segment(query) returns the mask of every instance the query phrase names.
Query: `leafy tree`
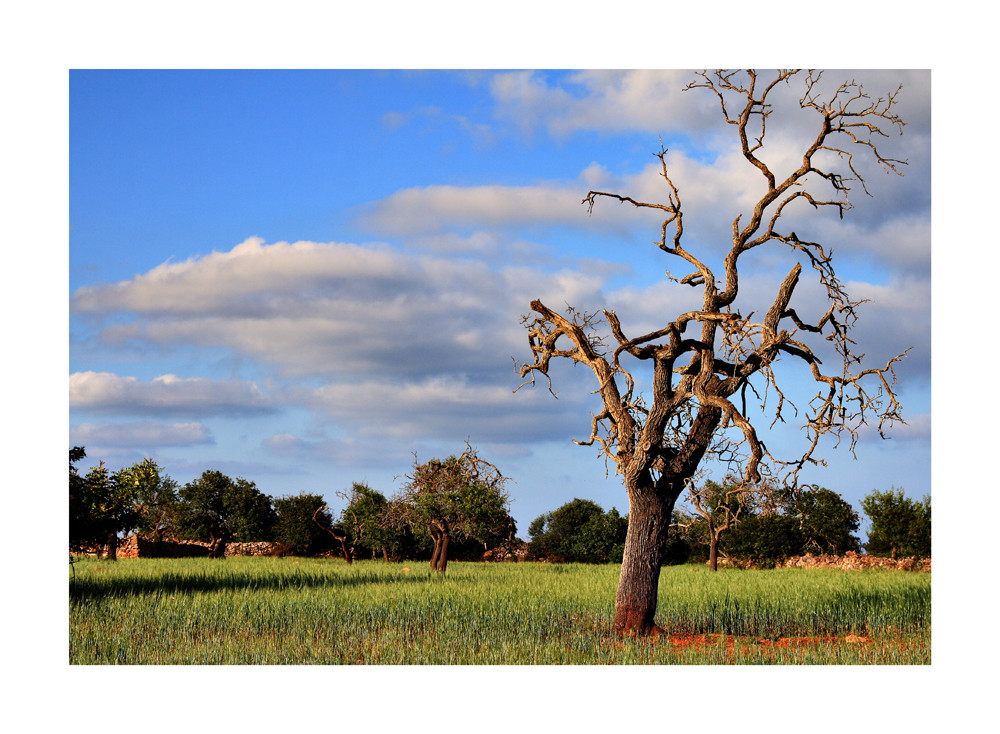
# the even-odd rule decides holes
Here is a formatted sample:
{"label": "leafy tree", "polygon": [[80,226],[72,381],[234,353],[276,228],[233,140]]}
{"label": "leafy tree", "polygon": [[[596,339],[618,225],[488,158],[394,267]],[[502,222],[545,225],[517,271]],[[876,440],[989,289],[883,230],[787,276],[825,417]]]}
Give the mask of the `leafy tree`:
{"label": "leafy tree", "polygon": [[79,474],[76,464],[86,456],[84,447],[74,447],[69,450],[69,532],[71,549],[77,549],[87,544],[94,542],[96,538],[105,536],[104,530],[99,527],[99,522],[96,513],[96,498],[90,496],[86,479]]}
{"label": "leafy tree", "polygon": [[812,484],[812,488],[802,491],[794,505],[794,511],[798,518],[802,536],[803,550],[821,553],[842,554],[848,551],[858,551],[860,547],[859,539],[853,534],[859,529],[859,515],[837,492]]}
{"label": "leafy tree", "polygon": [[408,482],[394,500],[386,520],[396,528],[406,526],[415,529],[426,529],[434,542],[430,567],[442,574],[446,572],[449,545],[453,537],[461,539],[473,538],[485,544],[493,537],[506,532],[510,518],[507,510],[509,499],[504,487],[507,480],[496,467],[478,456],[475,450],[468,445],[466,451],[443,461],[433,459],[422,465],[416,461]]}
{"label": "leafy tree", "polygon": [[387,519],[389,512],[389,502],[382,493],[362,483],[355,482],[349,493],[337,493],[349,502],[340,515],[340,524],[345,530],[352,548],[352,554],[356,556],[359,548],[366,548],[374,558],[377,553],[382,555],[384,560],[388,560],[390,553],[397,555],[402,549],[406,540],[406,535],[401,528],[394,527]]}
{"label": "leafy tree", "polygon": [[[276,515],[274,530],[274,540],[291,547],[296,555],[310,555],[328,544],[324,528],[328,533],[332,527],[332,519],[328,513],[322,512],[327,506],[322,496],[304,492],[297,495],[281,497],[274,500]],[[320,516],[316,522],[313,518],[318,512]]]}
{"label": "leafy tree", "polygon": [[774,512],[747,514],[733,527],[724,540],[724,548],[726,555],[732,558],[747,560],[759,566],[771,566],[801,552],[802,544],[802,534],[798,521],[795,517]]}
{"label": "leafy tree", "polygon": [[108,558],[116,559],[118,533],[134,528],[138,521],[135,505],[136,488],[127,470],[111,471],[101,462],[84,476],[80,477],[75,464],[86,456],[84,447],[73,447],[69,453],[69,518],[70,548],[79,550],[87,547],[107,545]]}
{"label": "leafy tree", "polygon": [[232,479],[219,471],[207,470],[197,479],[185,485],[179,492],[180,499],[175,512],[175,531],[178,537],[207,541],[211,544],[210,556],[216,558],[224,557],[225,543],[233,540],[240,541],[269,540],[272,536],[276,516],[269,497],[259,491],[253,482],[242,478]]}
{"label": "leafy tree", "polygon": [[539,516],[529,525],[529,557],[566,562],[604,563],[621,561],[628,521],[614,507],[607,513],[596,503],[590,500],[576,498],[553,511]]}
{"label": "leafy tree", "polygon": [[921,502],[905,497],[902,489],[894,489],[884,492],[874,490],[862,499],[862,509],[871,521],[866,548],[868,553],[880,556],[888,555],[894,559],[900,554],[906,557],[931,557],[931,498],[925,495]]}
{"label": "leafy tree", "polygon": [[163,472],[161,468],[153,460],[146,458],[121,471],[122,476],[132,483],[135,489],[135,499],[136,525],[132,529],[142,536],[153,539],[159,544],[170,530],[178,501],[178,483]]}
{"label": "leafy tree", "polygon": [[[721,215],[731,223],[732,244],[717,268],[718,255],[684,239],[684,207],[663,147],[657,155],[665,188],[663,202],[650,202],[615,193],[589,191],[583,201],[592,210],[599,199],[609,199],[662,215],[658,247],[684,272],[666,276],[680,288],[698,288],[702,303],[645,334],[627,336],[614,310],[602,309],[610,334],[603,330],[598,314],[569,308],[561,315],[536,299],[530,303],[531,314],[523,317],[531,358],[519,367],[525,385],[544,375],[551,392],[550,366],[553,359],[582,364],[593,372],[602,407],[593,415],[590,437],[582,445],[597,445],[622,478],[629,501],[629,530],[616,599],[613,629],[620,633],[653,633],[659,573],[674,504],[720,437],[741,453],[745,481],[759,482],[762,468],[791,474],[786,484],[795,485],[799,468],[819,462],[818,449],[823,437],[849,435],[852,447],[863,424],[890,425],[902,416],[894,390],[894,365],[905,353],[878,367],[862,370],[852,337],[857,305],[838,278],[829,249],[792,231],[785,213],[812,209],[845,213],[851,208],[848,194],[855,185],[866,188],[860,160],[867,155],[884,170],[899,173],[901,162],[883,154],[882,141],[904,124],[895,111],[896,93],[874,99],[855,81],[827,87],[821,73],[807,72],[796,106],[811,120],[813,134],[791,171],[778,167],[789,156],[770,157],[773,107],[801,70],[780,70],[766,79],[754,70],[702,72],[686,89],[705,88],[718,103],[724,121],[731,126],[748,170],[760,176],[756,200],[744,210]],[[773,410],[764,425],[784,420],[804,405],[804,451],[787,457],[772,455],[750,417]],[[783,251],[791,267],[772,297],[758,299],[759,289],[742,287],[755,249]],[[827,296],[828,309],[805,322],[791,304],[804,264]],[[785,400],[788,362],[808,368],[818,387],[813,399]],[[832,343],[832,359],[816,352]],[[796,228],[801,232],[809,220],[797,217]],[[757,401],[763,411],[751,410],[747,398]],[[652,387],[644,396],[635,391],[641,384]]]}

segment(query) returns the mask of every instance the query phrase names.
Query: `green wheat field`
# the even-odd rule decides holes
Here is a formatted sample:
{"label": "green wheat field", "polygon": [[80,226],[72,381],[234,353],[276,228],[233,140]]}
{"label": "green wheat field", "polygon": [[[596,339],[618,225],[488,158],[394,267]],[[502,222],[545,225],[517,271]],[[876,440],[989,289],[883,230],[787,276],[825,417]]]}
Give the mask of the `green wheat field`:
{"label": "green wheat field", "polygon": [[651,638],[619,638],[610,632],[619,567],[611,565],[492,564],[449,562],[447,576],[431,575],[426,563],[354,562],[327,559],[234,557],[219,561],[204,559],[123,559],[113,562],[83,558],[71,568],[69,587],[69,664],[469,665],[742,664],[929,664],[931,660],[931,577],[930,573],[838,569],[722,570],[714,573],[699,566],[664,567],[661,574],[657,622],[668,634]]}

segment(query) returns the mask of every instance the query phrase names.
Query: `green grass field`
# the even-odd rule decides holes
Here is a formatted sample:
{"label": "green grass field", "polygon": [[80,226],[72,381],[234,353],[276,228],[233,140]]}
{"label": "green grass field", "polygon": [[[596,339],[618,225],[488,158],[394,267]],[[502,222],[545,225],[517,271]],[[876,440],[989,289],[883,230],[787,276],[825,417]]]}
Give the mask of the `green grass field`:
{"label": "green grass field", "polygon": [[618,571],[617,566],[449,563],[447,577],[431,576],[425,563],[394,563],[297,558],[229,558],[220,562],[206,559],[124,559],[114,562],[85,559],[75,565],[69,593],[69,663],[74,664],[914,664],[931,663],[931,577],[926,573],[816,569],[711,572],[696,566],[665,567],[661,574],[657,622],[669,632],[666,638],[620,639],[610,633]]}

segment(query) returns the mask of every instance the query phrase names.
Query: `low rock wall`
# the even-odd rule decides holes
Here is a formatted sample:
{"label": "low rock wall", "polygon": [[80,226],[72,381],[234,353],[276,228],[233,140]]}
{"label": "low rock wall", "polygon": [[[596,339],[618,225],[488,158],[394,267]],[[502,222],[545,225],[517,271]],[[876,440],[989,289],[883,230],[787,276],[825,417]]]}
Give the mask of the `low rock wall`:
{"label": "low rock wall", "polygon": [[845,555],[841,556],[822,554],[817,555],[809,554],[790,558],[782,566],[787,567],[804,567],[808,568],[823,567],[839,568],[847,570],[860,570],[874,568],[911,571],[931,571],[931,558],[921,559],[913,557],[894,559],[861,554],[849,550]]}
{"label": "low rock wall", "polygon": [[[142,538],[133,535],[123,540],[118,547],[117,556],[122,558],[183,557],[205,557],[209,555],[210,543],[200,541],[185,541],[165,540],[158,543],[154,540]],[[261,556],[270,555],[278,545],[276,542],[227,542],[225,549],[225,556]]]}

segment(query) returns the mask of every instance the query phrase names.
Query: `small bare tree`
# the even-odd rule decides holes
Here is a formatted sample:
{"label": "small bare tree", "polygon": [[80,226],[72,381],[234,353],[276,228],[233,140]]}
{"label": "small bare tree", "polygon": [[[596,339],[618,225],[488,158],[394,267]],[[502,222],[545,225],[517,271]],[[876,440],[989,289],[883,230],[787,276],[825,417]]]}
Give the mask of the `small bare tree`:
{"label": "small bare tree", "polygon": [[[815,453],[823,436],[848,434],[853,451],[860,425],[877,420],[880,435],[886,422],[900,420],[893,365],[906,354],[892,358],[884,367],[862,369],[850,335],[859,302],[851,300],[835,272],[831,256],[821,244],[802,239],[784,227],[782,217],[799,203],[838,210],[841,216],[852,207],[847,194],[856,183],[868,192],[854,152],[866,152],[885,171],[899,174],[900,162],[880,153],[879,140],[905,125],[895,112],[897,90],[887,97],[873,98],[852,80],[823,95],[820,73],[806,72],[799,107],[814,113],[816,131],[797,168],[782,179],[761,157],[775,90],[801,73],[797,70],[781,70],[767,83],[753,70],[702,72],[686,89],[703,88],[717,96],[724,119],[737,133],[743,158],[760,173],[767,188],[749,212],[738,213],[732,221],[732,240],[719,279],[704,256],[685,247],[681,196],[667,169],[666,148],[657,153],[666,190],[666,203],[648,203],[615,193],[589,191],[583,201],[591,210],[600,197],[663,213],[659,248],[692,271],[672,282],[701,290],[702,308],[681,314],[661,328],[632,338],[626,335],[614,310],[602,310],[613,337],[612,348],[598,331],[599,315],[571,309],[563,316],[535,299],[530,305],[533,314],[523,317],[533,361],[521,364],[522,387],[544,374],[551,392],[550,362],[555,358],[567,359],[592,369],[603,406],[593,417],[591,436],[582,445],[598,444],[624,482],[630,504],[628,533],[615,605],[614,630],[631,634],[653,633],[661,558],[674,504],[720,432],[732,436],[747,456],[743,473],[746,483],[760,482],[762,466],[784,471],[793,485],[802,466],[824,463]],[[774,369],[783,357],[806,366],[820,388],[805,412],[806,444],[803,452],[791,458],[775,457],[761,439],[747,412],[748,390],[764,408],[772,400],[775,422],[784,421],[789,405]],[[794,263],[771,301],[741,312],[733,307],[739,294],[741,257],[764,244],[785,246]],[[804,262],[809,265],[825,290],[829,307],[813,324],[804,320],[790,305]],[[811,335],[832,342],[838,355],[838,367],[825,373],[814,349],[806,341]],[[636,393],[635,366],[622,364],[626,356],[652,368],[650,398]],[[685,333],[693,325],[701,326],[699,335]]]}
{"label": "small bare tree", "polygon": [[[686,498],[694,512],[705,520],[709,546],[709,567],[715,572],[718,568],[719,541],[722,535],[737,525],[741,517],[751,513],[759,506],[771,507],[777,503],[776,491],[773,483],[767,480],[749,483],[737,476],[728,475],[721,485],[709,479],[699,484],[689,480]],[[689,527],[688,523],[677,523],[681,527]]]}

